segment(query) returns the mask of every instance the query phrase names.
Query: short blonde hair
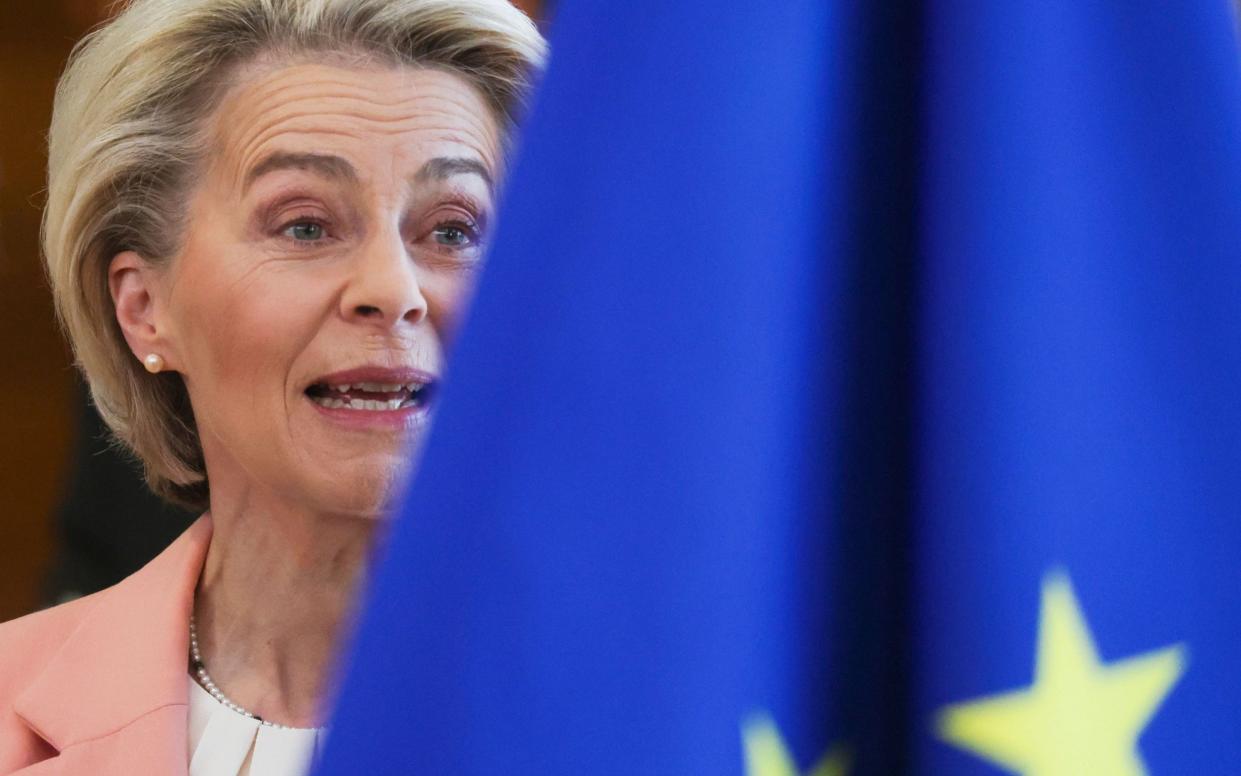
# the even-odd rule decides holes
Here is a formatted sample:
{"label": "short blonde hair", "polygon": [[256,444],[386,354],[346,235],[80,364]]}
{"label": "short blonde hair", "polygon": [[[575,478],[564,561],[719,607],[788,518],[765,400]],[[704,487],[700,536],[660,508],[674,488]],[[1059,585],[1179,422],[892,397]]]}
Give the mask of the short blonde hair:
{"label": "short blonde hair", "polygon": [[207,120],[238,67],[267,55],[285,59],[332,52],[389,64],[443,69],[458,74],[480,91],[508,136],[545,56],[545,43],[533,23],[505,0],[132,0],[115,19],[83,40],[76,48],[57,88],[49,140],[48,196],[43,223],[44,258],[59,317],[90,388],[95,406],[118,440],[142,461],[149,486],[160,496],[197,510],[207,507],[209,490],[198,433],[184,383],[177,373],[148,374],[130,351],[117,321],[108,283],[110,258],[129,249],[152,263],[167,262],[179,248],[187,192],[204,155]]}

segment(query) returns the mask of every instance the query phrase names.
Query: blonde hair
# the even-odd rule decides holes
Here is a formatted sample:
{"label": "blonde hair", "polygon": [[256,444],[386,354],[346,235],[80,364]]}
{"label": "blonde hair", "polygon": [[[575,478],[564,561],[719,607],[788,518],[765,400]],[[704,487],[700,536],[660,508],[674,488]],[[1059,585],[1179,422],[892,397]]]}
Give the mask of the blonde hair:
{"label": "blonde hair", "polygon": [[108,283],[110,258],[130,249],[151,263],[167,262],[178,250],[185,198],[204,153],[206,122],[237,68],[261,57],[287,58],[333,53],[391,64],[443,69],[461,76],[478,89],[509,134],[544,58],[546,44],[531,21],[505,0],[132,0],[114,20],[91,34],[77,46],[57,89],[49,139],[48,198],[43,221],[44,258],[59,317],[90,388],[95,406],[118,440],[142,461],[149,486],[161,497],[198,510],[208,505],[208,485],[197,429],[184,384],[178,373],[148,374],[130,350],[118,325]]}

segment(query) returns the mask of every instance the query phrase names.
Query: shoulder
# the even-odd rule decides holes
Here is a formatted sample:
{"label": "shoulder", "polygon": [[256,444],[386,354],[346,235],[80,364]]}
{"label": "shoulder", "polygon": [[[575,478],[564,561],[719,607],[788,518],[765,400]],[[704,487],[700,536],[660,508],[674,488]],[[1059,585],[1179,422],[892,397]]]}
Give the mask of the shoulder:
{"label": "shoulder", "polygon": [[51,747],[57,750],[116,732],[157,708],[184,703],[189,622],[195,587],[211,537],[211,521],[205,515],[146,566],[113,586],[95,594],[0,625],[0,774],[36,760]]}
{"label": "shoulder", "polygon": [[190,602],[173,603],[172,612],[166,611],[170,600],[191,596],[211,534],[210,520],[202,517],[176,540],[142,568],[115,584],[98,592],[0,624],[0,705],[11,702],[16,683],[32,678],[61,651],[61,647],[72,640],[89,647],[110,641],[143,635],[156,639],[171,616],[174,620]]}
{"label": "shoulder", "polygon": [[7,773],[54,755],[54,750],[19,718],[16,707],[17,700],[32,682],[41,674],[100,599],[101,592],[0,624],[0,773]]}
{"label": "shoulder", "polygon": [[134,641],[142,643],[168,640],[167,628],[188,618],[194,590],[212,531],[210,519],[205,515],[189,527],[176,540],[142,568],[112,586],[90,595],[0,624],[0,703],[11,698],[12,682],[35,675],[43,664],[50,663],[67,643],[74,643],[75,657],[82,658],[92,656],[100,645]]}
{"label": "shoulder", "polygon": [[109,591],[105,590],[0,624],[0,704],[11,705],[13,695],[21,690],[22,679],[31,679],[57,652],[59,648],[77,628],[84,618]]}

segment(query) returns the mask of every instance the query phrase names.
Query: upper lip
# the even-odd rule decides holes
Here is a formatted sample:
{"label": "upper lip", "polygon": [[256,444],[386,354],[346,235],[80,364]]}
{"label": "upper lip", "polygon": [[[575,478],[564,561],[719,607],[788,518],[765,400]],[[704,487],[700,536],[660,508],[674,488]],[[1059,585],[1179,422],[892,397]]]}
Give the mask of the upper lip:
{"label": "upper lip", "polygon": [[362,366],[325,375],[315,379],[310,385],[322,384],[333,385],[367,383],[400,384],[428,384],[436,382],[438,378],[434,375],[425,371],[410,367]]}

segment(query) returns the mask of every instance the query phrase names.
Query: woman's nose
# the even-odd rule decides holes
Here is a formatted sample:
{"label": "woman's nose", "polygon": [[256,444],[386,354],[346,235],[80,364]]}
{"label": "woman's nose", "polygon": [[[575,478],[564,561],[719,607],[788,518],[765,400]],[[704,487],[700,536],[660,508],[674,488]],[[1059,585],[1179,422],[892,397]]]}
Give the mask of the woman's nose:
{"label": "woman's nose", "polygon": [[382,235],[372,239],[362,246],[356,258],[349,285],[342,297],[342,312],[347,319],[368,321],[390,327],[402,321],[417,325],[428,313],[428,301],[421,286],[418,266],[407,250],[401,237]]}

